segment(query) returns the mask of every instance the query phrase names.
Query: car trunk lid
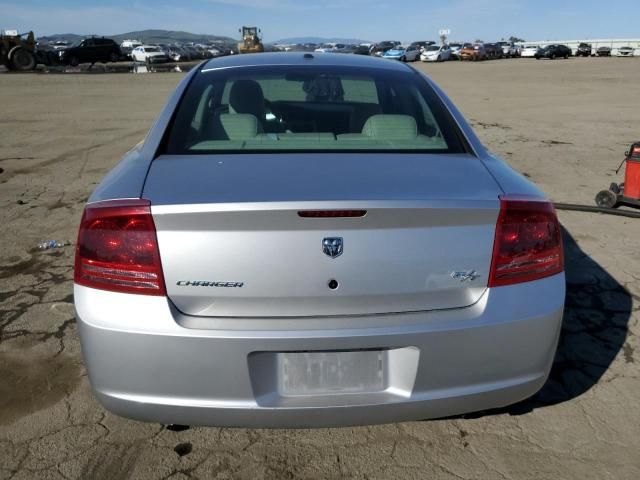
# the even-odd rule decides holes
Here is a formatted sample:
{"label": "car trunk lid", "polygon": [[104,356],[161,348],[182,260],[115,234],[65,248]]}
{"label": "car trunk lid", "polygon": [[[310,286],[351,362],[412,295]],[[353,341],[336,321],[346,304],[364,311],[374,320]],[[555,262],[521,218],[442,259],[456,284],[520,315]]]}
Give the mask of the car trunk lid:
{"label": "car trunk lid", "polygon": [[[476,303],[486,288],[501,190],[479,160],[469,155],[365,154],[291,154],[162,156],[153,161],[142,195],[151,201],[168,295],[178,309],[189,315],[224,317],[286,317],[364,315],[458,308]],[[322,217],[316,212],[365,210],[362,216]],[[342,254],[333,257],[323,243],[342,244]],[[299,213],[316,211],[310,218]]]}

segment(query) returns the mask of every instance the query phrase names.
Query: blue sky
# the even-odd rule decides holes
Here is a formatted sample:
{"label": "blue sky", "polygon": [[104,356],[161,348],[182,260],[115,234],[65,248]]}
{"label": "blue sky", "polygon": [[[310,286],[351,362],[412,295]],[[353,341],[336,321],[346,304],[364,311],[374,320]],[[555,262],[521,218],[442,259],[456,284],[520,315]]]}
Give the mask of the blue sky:
{"label": "blue sky", "polygon": [[259,25],[267,42],[296,36],[353,37],[368,40],[396,39],[402,41],[421,39],[435,39],[439,28],[451,28],[453,39],[490,41],[514,35],[530,40],[617,37],[639,37],[640,0],[618,0],[614,2],[599,0],[411,0],[402,1],[352,0],[174,0],[92,1],[88,0],[0,0],[0,28],[17,28],[21,31],[34,30],[37,34],[70,33],[108,35],[143,29],[154,28],[236,36],[240,25]]}

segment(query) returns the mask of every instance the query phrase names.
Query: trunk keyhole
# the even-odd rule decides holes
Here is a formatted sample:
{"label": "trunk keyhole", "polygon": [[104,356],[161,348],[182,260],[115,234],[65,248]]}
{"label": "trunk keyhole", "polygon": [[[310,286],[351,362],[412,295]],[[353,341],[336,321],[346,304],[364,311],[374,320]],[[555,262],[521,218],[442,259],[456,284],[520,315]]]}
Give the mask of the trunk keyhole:
{"label": "trunk keyhole", "polygon": [[332,290],[334,290],[338,288],[339,284],[337,280],[333,279],[328,282],[328,287]]}

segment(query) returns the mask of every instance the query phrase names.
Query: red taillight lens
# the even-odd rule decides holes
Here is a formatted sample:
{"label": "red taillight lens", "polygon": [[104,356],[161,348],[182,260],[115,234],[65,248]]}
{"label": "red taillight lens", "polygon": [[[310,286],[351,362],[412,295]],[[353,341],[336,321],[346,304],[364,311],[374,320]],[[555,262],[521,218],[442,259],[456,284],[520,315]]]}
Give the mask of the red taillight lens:
{"label": "red taillight lens", "polygon": [[563,272],[563,251],[560,227],[553,205],[546,201],[511,199],[501,197],[501,210],[497,222],[491,269],[489,279],[489,286],[494,287],[508,285],[535,280]]}
{"label": "red taillight lens", "polygon": [[102,201],[88,205],[85,209],[80,226],[76,250],[74,278],[75,283],[94,288],[119,292],[162,296],[166,295],[155,227],[151,214],[149,200],[133,200]]}

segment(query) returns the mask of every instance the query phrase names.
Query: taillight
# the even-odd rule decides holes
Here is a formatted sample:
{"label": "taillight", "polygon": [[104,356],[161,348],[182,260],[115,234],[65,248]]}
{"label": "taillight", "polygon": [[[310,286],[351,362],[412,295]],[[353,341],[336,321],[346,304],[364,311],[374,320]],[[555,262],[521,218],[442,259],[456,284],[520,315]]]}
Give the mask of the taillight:
{"label": "taillight", "polygon": [[541,279],[563,271],[563,248],[560,227],[553,205],[547,201],[502,197],[500,214],[497,221],[489,283],[490,288]]}
{"label": "taillight", "polygon": [[75,283],[89,287],[118,292],[162,296],[166,295],[155,227],[151,213],[149,200],[132,199],[98,202],[89,205],[85,208],[79,230],[76,252],[74,278]]}

